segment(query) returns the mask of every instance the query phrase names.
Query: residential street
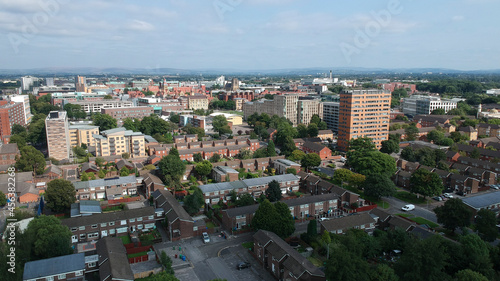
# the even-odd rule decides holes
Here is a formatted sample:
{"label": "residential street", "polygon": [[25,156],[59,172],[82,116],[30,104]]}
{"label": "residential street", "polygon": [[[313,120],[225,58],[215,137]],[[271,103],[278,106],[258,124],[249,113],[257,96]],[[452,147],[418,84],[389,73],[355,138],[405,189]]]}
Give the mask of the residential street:
{"label": "residential street", "polygon": [[[432,210],[437,206],[431,203],[427,209],[427,206],[423,207],[424,206],[415,205],[415,210],[407,212],[417,216],[418,216],[433,222],[437,223],[437,218],[433,211]],[[403,201],[394,197],[383,197],[383,199],[391,205],[389,209],[387,211],[392,214],[402,213],[405,212],[401,210],[401,208],[409,203]]]}

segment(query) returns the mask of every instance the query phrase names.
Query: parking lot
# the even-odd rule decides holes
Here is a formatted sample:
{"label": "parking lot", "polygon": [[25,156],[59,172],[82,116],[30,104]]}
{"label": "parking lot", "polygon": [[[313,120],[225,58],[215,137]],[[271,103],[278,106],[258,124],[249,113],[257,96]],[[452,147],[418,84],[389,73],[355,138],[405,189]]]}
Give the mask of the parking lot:
{"label": "parking lot", "polygon": [[[258,262],[248,251],[240,245],[236,247],[232,247],[222,250],[220,254],[220,258],[227,267],[231,272],[235,279],[234,280],[250,281],[257,280],[268,280],[270,281],[275,280],[270,273],[263,268]],[[248,268],[237,270],[237,265],[241,262],[247,262],[252,265]]]}

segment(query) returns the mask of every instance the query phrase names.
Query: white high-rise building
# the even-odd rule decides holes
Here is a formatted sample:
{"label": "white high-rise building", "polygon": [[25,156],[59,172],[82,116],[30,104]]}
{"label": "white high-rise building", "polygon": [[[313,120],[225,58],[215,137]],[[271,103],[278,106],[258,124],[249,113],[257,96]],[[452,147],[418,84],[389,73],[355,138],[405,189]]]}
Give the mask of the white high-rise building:
{"label": "white high-rise building", "polygon": [[31,76],[23,76],[25,77],[21,77],[21,82],[22,90],[26,90],[24,91],[30,90],[30,87],[33,85],[35,78]]}
{"label": "white high-rise building", "polygon": [[412,95],[412,96],[404,99],[403,104],[403,113],[409,115],[430,114],[433,110],[441,108],[447,113],[448,111],[457,107],[457,102],[453,100],[443,99],[439,97],[432,96]]}
{"label": "white high-rise building", "polygon": [[23,103],[23,105],[25,113],[25,124],[29,124],[33,115],[31,113],[29,97],[28,95],[12,95],[14,96],[10,96],[10,100],[14,102]]}

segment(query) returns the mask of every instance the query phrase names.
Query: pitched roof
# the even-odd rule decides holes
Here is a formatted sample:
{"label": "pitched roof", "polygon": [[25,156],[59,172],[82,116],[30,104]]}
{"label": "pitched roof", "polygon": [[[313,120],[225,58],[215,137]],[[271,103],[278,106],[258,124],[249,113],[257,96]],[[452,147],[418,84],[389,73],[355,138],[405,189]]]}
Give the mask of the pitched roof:
{"label": "pitched roof", "polygon": [[471,126],[467,126],[465,127],[459,127],[458,131],[473,133],[471,132],[477,132],[477,130]]}
{"label": "pitched roof", "polygon": [[155,190],[152,195],[155,200],[157,200],[158,206],[162,208],[167,216],[170,223],[174,222],[177,218],[181,220],[186,221],[193,222],[192,218],[180,204],[175,198],[170,191],[163,189]]}
{"label": "pitched roof", "polygon": [[99,171],[99,169],[96,165],[89,162],[86,162],[82,164],[82,171],[86,171],[90,169],[95,171]]}
{"label": "pitched roof", "polygon": [[7,144],[0,144],[0,154],[15,154],[19,153],[19,149],[18,148],[17,143],[11,143]]}
{"label": "pitched roof", "polygon": [[391,226],[403,229],[404,231],[408,231],[412,226],[416,226],[416,224],[400,217],[398,216],[394,216],[390,218],[389,223]]}
{"label": "pitched roof", "polygon": [[63,219],[60,223],[70,228],[75,227],[97,224],[99,223],[115,221],[154,215],[155,211],[153,207],[146,207],[144,208],[126,210],[115,212],[96,214],[91,216],[87,216],[71,218]]}
{"label": "pitched roof", "polygon": [[24,264],[23,280],[37,279],[41,277],[46,277],[61,274],[82,270],[82,272],[85,268],[85,255],[86,254],[82,253],[75,254],[62,256],[51,258],[28,262]]}
{"label": "pitched roof", "polygon": [[134,275],[131,269],[128,261],[127,254],[126,250],[122,242],[119,238],[109,237],[104,237],[97,242],[97,252],[99,259],[99,272],[100,280],[106,280],[110,277],[109,281],[110,280],[134,281]]}
{"label": "pitched roof", "polygon": [[467,197],[462,199],[462,200],[465,204],[470,206],[473,208],[478,210],[495,204],[500,204],[500,191],[495,191],[497,192],[492,192],[485,194],[478,195],[473,197]]}
{"label": "pitched roof", "polygon": [[329,232],[341,230],[346,230],[362,225],[375,222],[374,218],[367,213],[362,213],[360,214],[356,214],[334,219],[332,219],[320,222],[321,225]]}
{"label": "pitched roof", "polygon": [[294,181],[298,181],[299,179],[298,177],[292,174],[285,174],[281,175],[259,178],[246,179],[241,181],[228,182],[208,184],[199,186],[203,193],[225,190],[229,190],[243,188],[247,188],[250,186],[266,185],[272,181],[275,180],[279,182]]}
{"label": "pitched roof", "polygon": [[329,134],[333,134],[333,131],[331,130],[319,130],[318,133],[318,135]]}
{"label": "pitched roof", "polygon": [[58,167],[55,165],[50,165],[46,170],[44,173],[44,174],[53,173],[60,175],[62,175],[62,170]]}
{"label": "pitched roof", "polygon": [[376,208],[372,210],[371,209],[370,214],[376,215],[379,219],[380,221],[384,221],[390,217],[392,215],[379,208]]}
{"label": "pitched roof", "polygon": [[327,149],[328,149],[327,147],[319,143],[311,142],[307,141],[301,146],[307,148],[313,151],[317,151],[318,152],[326,148]]}
{"label": "pitched roof", "polygon": [[254,238],[262,245],[268,244],[267,249],[275,256],[283,258],[283,256],[288,255],[283,265],[286,268],[298,279],[306,272],[310,274],[310,275],[323,277],[325,276],[324,272],[319,269],[282,239],[273,232],[263,230],[259,230],[255,235],[254,233]]}
{"label": "pitched roof", "polygon": [[76,190],[80,189],[98,187],[109,186],[125,184],[132,183],[136,183],[136,176],[134,175],[130,175],[132,176],[119,177],[104,179],[100,179],[85,181],[74,182],[73,184]]}

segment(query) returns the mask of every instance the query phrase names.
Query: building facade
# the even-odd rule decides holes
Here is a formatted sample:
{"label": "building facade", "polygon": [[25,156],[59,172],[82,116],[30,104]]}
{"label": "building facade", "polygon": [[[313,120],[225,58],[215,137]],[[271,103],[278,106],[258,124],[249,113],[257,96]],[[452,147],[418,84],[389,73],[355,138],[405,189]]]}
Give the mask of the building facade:
{"label": "building facade", "polygon": [[323,105],[323,121],[327,123],[327,127],[335,133],[338,133],[339,117],[339,109],[340,103],[338,102],[324,102]]}
{"label": "building facade", "polygon": [[123,153],[127,153],[133,158],[142,157],[146,157],[145,146],[145,137],[142,133],[138,132],[134,132],[130,130],[127,130],[123,127],[108,130],[101,132],[101,135],[93,135],[95,142],[96,150],[95,148],[96,157],[102,157],[116,155],[122,155]]}
{"label": "building facade", "polygon": [[67,117],[67,113],[64,111],[51,111],[47,117],[45,121],[47,142],[48,152],[49,157],[52,157],[58,160],[69,159],[71,149],[70,144],[69,127]]}
{"label": "building facade", "polygon": [[404,99],[403,104],[403,113],[408,115],[429,114],[434,110],[439,108],[444,109],[445,113],[449,112],[448,111],[457,107],[457,102],[451,100],[445,99],[441,99],[440,97],[430,96],[414,95]]}
{"label": "building facade", "polygon": [[391,97],[391,93],[381,90],[353,90],[349,91],[343,91],[340,95],[338,146],[339,150],[347,151],[349,142],[351,139],[367,137],[371,139],[376,146],[377,150],[381,148],[381,142],[388,139]]}
{"label": "building facade", "polygon": [[115,119],[120,120],[122,120],[128,118],[132,118],[132,119],[136,118],[140,120],[144,117],[151,116],[149,115],[154,114],[154,107],[142,106],[140,107],[117,108],[105,108],[101,109],[101,113],[109,115]]}
{"label": "building facade", "polygon": [[69,125],[69,129],[70,145],[71,147],[80,146],[85,143],[88,146],[95,146],[95,140],[93,136],[94,135],[98,135],[99,133],[99,128],[98,126],[88,125]]}
{"label": "building facade", "polygon": [[30,106],[29,97],[28,95],[14,95],[9,97],[12,102],[21,103],[23,104],[25,115],[25,124],[29,124],[33,115],[31,114],[31,110]]}
{"label": "building facade", "polygon": [[25,119],[25,111],[22,103],[0,100],[0,137],[2,140],[6,140],[6,137],[10,137],[11,133],[12,126],[15,124],[20,124],[18,125],[26,126]]}

